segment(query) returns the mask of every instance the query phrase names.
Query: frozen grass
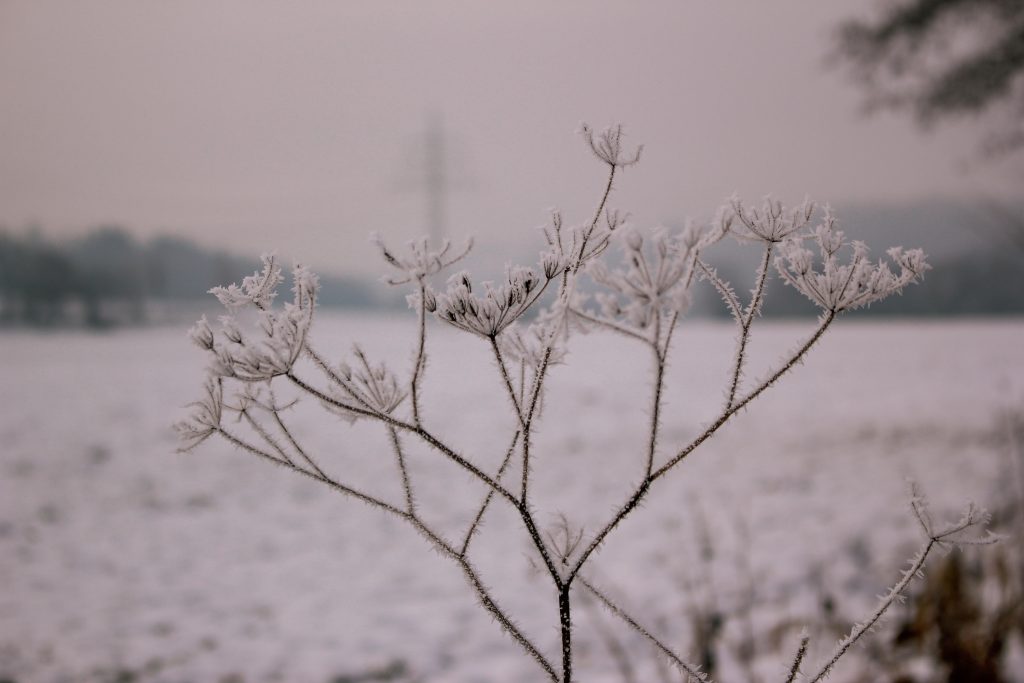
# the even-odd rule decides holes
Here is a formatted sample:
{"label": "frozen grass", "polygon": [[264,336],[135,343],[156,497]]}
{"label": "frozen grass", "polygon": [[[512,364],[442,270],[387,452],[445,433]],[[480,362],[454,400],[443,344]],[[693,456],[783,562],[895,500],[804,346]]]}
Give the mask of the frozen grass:
{"label": "frozen grass", "polygon": [[[21,682],[101,679],[101,671],[131,670],[152,681],[217,681],[235,673],[248,681],[328,682],[343,675],[377,674],[410,681],[534,681],[538,671],[479,609],[459,573],[404,526],[329,491],[221,446],[181,456],[170,428],[203,376],[194,350],[177,330],[143,330],[101,336],[9,334],[0,337],[0,586],[0,674]],[[691,585],[701,571],[696,541],[703,525],[713,538],[713,591],[722,602],[736,601],[754,576],[758,603],[750,617],[759,629],[778,631],[785,652],[795,647],[800,622],[815,620],[822,591],[835,595],[840,615],[863,616],[918,542],[902,482],[907,475],[919,480],[939,512],[957,508],[965,497],[985,502],[999,472],[993,418],[1024,387],[1024,321],[884,322],[841,321],[795,373],[689,459],[645,503],[642,522],[630,518],[595,558],[595,575],[640,615],[681,648],[687,641]],[[593,516],[573,520],[593,529],[634,484],[647,418],[632,407],[645,404],[648,359],[631,341],[597,333],[575,340],[570,365],[552,369],[543,422],[536,434],[536,505],[555,523],[555,503]],[[495,469],[503,454],[488,435],[508,416],[492,374],[456,372],[463,367],[491,368],[486,343],[434,326],[429,374],[463,379],[425,384],[425,419],[460,447]],[[734,346],[732,325],[696,321],[680,328],[667,378],[665,450],[685,442],[722,405],[721,389]],[[510,532],[482,534],[474,542],[481,573],[546,651],[557,651],[558,635],[545,582],[532,570],[513,518],[495,506],[485,523]],[[353,430],[299,411],[294,426],[331,459],[323,463],[372,490],[399,499],[402,492],[381,489],[394,464],[379,431],[356,424]],[[439,526],[467,524],[483,490],[468,477],[415,447],[409,457],[421,498]],[[399,368],[409,364],[410,318],[323,316],[318,323],[318,346],[339,356],[357,339]],[[766,323],[752,337],[751,377],[814,327],[808,322]],[[590,681],[619,680],[583,611],[578,666]],[[808,659],[815,663],[834,639],[817,636]],[[776,673],[785,663],[768,653],[758,667]]]}

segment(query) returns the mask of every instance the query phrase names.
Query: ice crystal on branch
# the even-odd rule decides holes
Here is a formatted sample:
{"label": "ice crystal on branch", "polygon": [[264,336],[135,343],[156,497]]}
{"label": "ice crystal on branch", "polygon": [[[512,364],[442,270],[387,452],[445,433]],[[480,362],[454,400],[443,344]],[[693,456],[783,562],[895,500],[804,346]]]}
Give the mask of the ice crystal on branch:
{"label": "ice crystal on branch", "polygon": [[537,301],[552,278],[538,275],[530,268],[519,266],[507,266],[503,283],[496,286],[490,282],[483,282],[484,291],[482,296],[475,295],[469,275],[465,272],[457,273],[450,278],[446,292],[437,296],[436,314],[439,319],[453,326],[485,338],[494,338],[519,318]]}
{"label": "ice crystal on branch", "polygon": [[679,233],[671,234],[664,228],[655,229],[648,240],[635,228],[626,228],[618,231],[625,258],[625,265],[610,270],[603,262],[596,261],[588,265],[587,274],[596,282],[611,291],[597,293],[595,297],[600,307],[599,319],[612,323],[622,322],[633,328],[646,329],[662,316],[678,316],[684,314],[690,303],[690,289],[699,254],[702,250],[718,241],[727,234],[732,220],[727,213],[720,212],[712,229],[701,232],[691,224]]}
{"label": "ice crystal on branch", "polygon": [[[865,306],[899,292],[908,284],[918,281],[930,267],[921,249],[905,250],[900,247],[890,248],[887,253],[898,271],[894,273],[889,265],[881,260],[872,263],[868,258],[868,247],[862,242],[847,243],[830,209],[826,209],[825,221],[815,229],[812,236],[819,248],[821,262],[820,267],[815,263],[814,254],[804,246],[801,239],[790,239],[782,244],[781,255],[775,261],[776,268],[783,280],[795,288],[826,311],[836,313]],[[841,264],[839,254],[844,247],[849,247],[851,254],[849,262]]]}
{"label": "ice crystal on branch", "polygon": [[181,442],[180,451],[189,451],[195,448],[218,430],[221,422],[223,407],[223,398],[221,382],[209,377],[204,384],[204,395],[200,400],[190,404],[191,411],[187,418],[174,424],[173,427]]}
{"label": "ice crystal on branch", "polygon": [[738,221],[738,235],[749,239],[772,243],[780,242],[798,232],[808,225],[814,212],[815,204],[806,198],[799,206],[788,209],[779,201],[769,197],[765,197],[760,208],[746,208],[738,196],[734,195],[729,202]]}
{"label": "ice crystal on branch", "polygon": [[550,279],[571,269],[577,269],[600,256],[608,246],[615,231],[626,223],[626,216],[616,210],[608,209],[604,212],[604,221],[599,220],[599,215],[591,224],[578,225],[564,230],[561,214],[557,211],[552,211],[551,225],[540,228],[550,249],[541,254],[540,260],[543,272]]}
{"label": "ice crystal on branch", "polygon": [[584,137],[594,155],[603,162],[613,167],[625,167],[633,165],[639,162],[643,149],[642,145],[636,147],[631,154],[624,152],[622,145],[623,127],[619,125],[609,127],[596,134],[587,123],[581,123],[579,129],[580,134]]}
{"label": "ice crystal on branch", "polygon": [[386,262],[403,274],[398,277],[388,277],[384,279],[390,285],[400,285],[422,280],[427,277],[441,271],[459,261],[469,253],[473,245],[472,239],[467,239],[461,251],[451,255],[451,242],[445,239],[439,248],[431,249],[426,237],[408,243],[408,254],[401,256],[388,248],[380,236],[374,232],[370,240],[377,246]]}
{"label": "ice crystal on branch", "polygon": [[588,266],[587,272],[594,281],[610,290],[614,294],[597,294],[603,316],[610,319],[622,319],[633,327],[646,328],[660,313],[682,314],[689,305],[689,284],[694,262],[690,255],[697,242],[696,233],[691,230],[679,235],[670,235],[664,230],[657,230],[652,237],[651,255],[645,253],[643,236],[637,231],[629,228],[623,237],[626,255],[626,266],[612,271],[599,261]]}
{"label": "ice crystal on branch", "polygon": [[[262,381],[288,373],[302,352],[309,329],[312,324],[319,284],[316,275],[301,265],[293,270],[294,300],[285,304],[279,311],[271,308],[277,286],[283,279],[272,257],[264,257],[264,272],[245,279],[242,287],[216,288],[210,291],[229,309],[229,314],[220,317],[220,332],[216,333],[204,315],[189,332],[194,343],[211,355],[211,375],[249,382]],[[258,309],[258,322],[252,329],[244,330],[235,313],[240,306],[253,305]]]}
{"label": "ice crystal on branch", "polygon": [[[544,361],[547,344],[551,337],[550,322],[547,318],[541,318],[523,329],[515,325],[509,326],[498,339],[499,345],[502,351],[513,361],[522,363],[529,367],[536,369],[540,367]],[[556,343],[548,353],[547,365],[554,365],[564,363],[566,352],[564,345]]]}
{"label": "ice crystal on branch", "polygon": [[276,287],[285,280],[281,274],[281,268],[273,254],[263,254],[261,258],[263,269],[243,279],[241,287],[233,283],[225,287],[215,287],[210,290],[224,306],[230,309],[243,307],[251,304],[261,309],[265,309],[271,306],[276,295]]}
{"label": "ice crystal on branch", "polygon": [[330,375],[331,383],[330,394],[337,400],[330,402],[324,402],[325,407],[349,419],[354,419],[361,416],[359,409],[380,415],[390,415],[406,398],[407,392],[401,387],[395,374],[384,364],[372,365],[361,348],[357,344],[353,351],[358,362],[354,367],[344,362]]}

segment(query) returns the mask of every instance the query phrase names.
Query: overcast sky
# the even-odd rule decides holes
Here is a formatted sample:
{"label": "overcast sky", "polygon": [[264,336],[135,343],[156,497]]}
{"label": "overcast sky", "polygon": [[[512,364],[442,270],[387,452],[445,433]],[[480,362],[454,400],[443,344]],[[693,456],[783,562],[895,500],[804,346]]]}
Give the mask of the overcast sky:
{"label": "overcast sky", "polygon": [[1024,184],[1018,164],[972,164],[980,135],[966,124],[920,133],[903,115],[860,116],[861,95],[839,71],[825,67],[837,23],[844,17],[869,14],[875,3],[863,0],[706,0],[640,1],[552,0],[182,1],[0,0],[0,225],[18,229],[33,221],[55,236],[104,222],[121,223],[146,236],[165,231],[250,253],[270,250],[332,270],[377,271],[365,236],[376,229],[398,242],[425,230],[425,195],[415,189],[424,129],[431,114],[444,122],[456,189],[449,197],[450,230],[503,248],[533,240],[549,206],[561,206],[570,222],[583,220],[597,198],[603,172],[573,133],[582,119],[600,127],[623,121],[631,141],[646,143],[644,162],[624,175],[612,204],[630,211],[640,225],[706,216],[734,190],[753,200],[769,192],[788,202],[811,196],[834,204],[1008,195]]}

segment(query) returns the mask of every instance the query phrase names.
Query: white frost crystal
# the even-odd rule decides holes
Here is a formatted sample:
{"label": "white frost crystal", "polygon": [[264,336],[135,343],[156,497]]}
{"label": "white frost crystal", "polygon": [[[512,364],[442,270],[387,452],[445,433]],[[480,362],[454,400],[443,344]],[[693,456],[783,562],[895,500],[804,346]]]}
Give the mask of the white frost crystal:
{"label": "white frost crystal", "polygon": [[[868,247],[862,242],[845,243],[843,232],[836,227],[836,220],[830,209],[826,209],[825,221],[815,229],[812,236],[819,248],[821,259],[821,268],[816,270],[814,254],[804,246],[801,239],[789,239],[781,244],[781,254],[775,261],[776,268],[784,281],[795,288],[826,311],[836,313],[865,306],[899,292],[908,284],[918,281],[930,267],[922,249],[905,250],[898,246],[886,251],[899,272],[895,272],[883,261],[872,262],[868,258]],[[846,246],[850,247],[851,257],[848,263],[840,263],[839,252]]]}

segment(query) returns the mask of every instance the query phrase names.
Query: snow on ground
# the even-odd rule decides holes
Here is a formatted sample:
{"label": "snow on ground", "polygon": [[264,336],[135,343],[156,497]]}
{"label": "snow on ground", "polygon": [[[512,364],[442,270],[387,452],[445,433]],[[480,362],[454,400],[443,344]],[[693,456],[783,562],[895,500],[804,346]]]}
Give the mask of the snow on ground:
{"label": "snow on ground", "polygon": [[[199,394],[204,360],[179,330],[149,329],[98,335],[7,333],[0,340],[0,677],[21,682],[116,680],[117,671],[138,681],[203,682],[457,681],[498,683],[541,680],[538,670],[479,608],[459,572],[401,523],[211,439],[191,455],[178,454],[170,425]],[[655,486],[642,509],[620,527],[594,559],[591,576],[671,642],[685,649],[693,606],[709,599],[736,604],[753,588],[752,628],[780,629],[783,650],[796,640],[797,624],[814,618],[822,590],[835,592],[849,617],[863,613],[914,549],[918,539],[907,509],[904,478],[918,478],[939,511],[953,511],[966,499],[990,498],[1002,468],[994,432],[994,414],[1020,398],[1024,382],[1024,321],[841,321],[804,363]],[[560,513],[592,533],[640,476],[651,370],[646,354],[631,341],[597,333],[574,339],[568,366],[553,368],[537,440],[534,479],[539,521],[553,527]],[[486,344],[434,327],[426,379],[425,422],[490,472],[498,467],[511,426]],[[661,458],[694,436],[720,406],[733,340],[728,324],[697,321],[681,328],[669,374]],[[471,554],[500,601],[554,660],[558,635],[549,586],[532,568],[526,543],[509,512],[495,505]],[[366,425],[350,426],[313,406],[295,413],[295,425],[337,477],[400,501],[393,463],[382,433]],[[430,519],[454,537],[470,520],[483,492],[468,476],[409,443],[412,474]],[[349,315],[322,319],[315,330],[317,346],[339,360],[354,340],[403,371],[410,366],[412,319]],[[813,321],[764,323],[754,331],[751,379],[809,332]],[[594,629],[594,614],[580,605],[577,666],[591,682],[619,680]],[[712,558],[702,560],[700,536],[709,535]],[[598,615],[601,625],[619,629],[608,615]],[[761,668],[780,666],[770,655]]]}

